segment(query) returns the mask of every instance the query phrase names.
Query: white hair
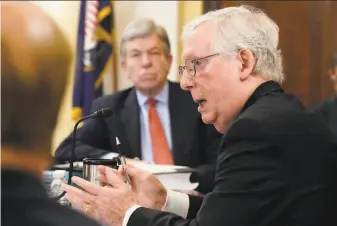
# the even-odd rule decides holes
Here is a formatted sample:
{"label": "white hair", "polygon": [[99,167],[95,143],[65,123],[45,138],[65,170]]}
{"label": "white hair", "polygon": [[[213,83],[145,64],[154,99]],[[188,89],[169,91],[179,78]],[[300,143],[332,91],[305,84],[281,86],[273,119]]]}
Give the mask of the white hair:
{"label": "white hair", "polygon": [[163,44],[164,52],[165,55],[169,55],[171,53],[171,49],[170,42],[167,32],[162,26],[156,24],[152,19],[146,18],[140,18],[142,19],[137,19],[130,22],[125,28],[123,32],[120,44],[120,54],[123,59],[125,56],[125,44],[126,42],[136,38],[141,38],[149,36],[153,34],[155,34],[159,37]]}
{"label": "white hair", "polygon": [[238,50],[246,48],[251,50],[255,56],[256,64],[254,72],[260,72],[264,78],[275,81],[279,83],[283,83],[284,77],[282,63],[282,56],[281,51],[278,47],[279,43],[279,28],[275,22],[268,17],[265,13],[258,9],[250,6],[240,6],[238,7],[229,7],[214,11],[211,11],[192,20],[183,28],[182,38],[189,34],[198,26],[206,22],[211,21],[215,22],[217,29],[217,36],[212,49],[216,53],[221,53],[228,57],[233,56]]}

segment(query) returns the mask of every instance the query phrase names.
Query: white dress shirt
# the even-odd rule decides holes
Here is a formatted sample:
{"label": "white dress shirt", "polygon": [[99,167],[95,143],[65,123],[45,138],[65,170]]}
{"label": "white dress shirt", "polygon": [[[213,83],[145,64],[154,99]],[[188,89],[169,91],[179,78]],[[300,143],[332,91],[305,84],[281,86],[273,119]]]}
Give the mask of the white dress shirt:
{"label": "white dress shirt", "polygon": [[[166,202],[162,210],[162,211],[169,212],[173,213],[182,217],[186,219],[188,213],[189,205],[189,198],[187,194],[182,193],[170,190],[168,190]],[[135,210],[142,206],[138,205],[134,205],[128,209],[124,217],[123,222],[123,226],[127,226],[129,219]]]}
{"label": "white dress shirt", "polygon": [[[137,99],[140,110],[140,126],[141,150],[142,160],[150,163],[154,163],[153,155],[152,150],[151,137],[150,135],[148,117],[149,107],[147,103],[148,97],[144,95],[137,90],[136,91]],[[168,82],[167,82],[160,93],[153,98],[157,101],[156,108],[164,130],[169,147],[172,151],[172,141],[170,121],[169,106],[169,86]],[[111,159],[119,155],[118,153],[109,153],[102,156],[104,158]]]}

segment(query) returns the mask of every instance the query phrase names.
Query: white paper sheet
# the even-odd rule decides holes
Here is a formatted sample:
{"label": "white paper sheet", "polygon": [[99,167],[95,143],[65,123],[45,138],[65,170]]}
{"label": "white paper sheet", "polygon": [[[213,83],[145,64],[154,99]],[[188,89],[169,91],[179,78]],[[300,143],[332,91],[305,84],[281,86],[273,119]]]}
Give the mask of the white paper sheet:
{"label": "white paper sheet", "polygon": [[159,165],[157,165],[141,163],[133,163],[132,165],[134,166],[150,172],[156,176],[165,187],[172,190],[187,191],[193,190],[197,188],[199,184],[200,183],[191,183],[190,181],[190,177],[193,171],[194,170],[190,168],[185,166]]}

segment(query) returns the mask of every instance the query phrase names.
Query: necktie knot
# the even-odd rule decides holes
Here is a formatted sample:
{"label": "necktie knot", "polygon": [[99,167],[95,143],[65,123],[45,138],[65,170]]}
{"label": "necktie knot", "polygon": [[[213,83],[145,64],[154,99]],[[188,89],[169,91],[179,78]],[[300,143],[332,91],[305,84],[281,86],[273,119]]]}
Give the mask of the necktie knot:
{"label": "necktie knot", "polygon": [[156,101],[153,97],[149,97],[151,98],[148,98],[147,102],[150,107],[152,107],[156,106],[157,100]]}

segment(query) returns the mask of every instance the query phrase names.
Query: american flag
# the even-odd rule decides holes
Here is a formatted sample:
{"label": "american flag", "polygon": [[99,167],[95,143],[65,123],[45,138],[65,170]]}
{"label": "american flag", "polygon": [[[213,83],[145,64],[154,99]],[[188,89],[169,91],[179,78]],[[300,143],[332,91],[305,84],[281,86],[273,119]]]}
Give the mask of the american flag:
{"label": "american flag", "polygon": [[78,32],[76,68],[73,95],[73,107],[72,116],[73,120],[78,120],[82,117],[89,115],[91,112],[91,105],[93,100],[98,97],[103,95],[103,81],[107,71],[115,71],[114,64],[113,48],[114,38],[114,31],[113,3],[107,0],[91,1],[86,1],[82,0],[81,2],[79,26]]}

